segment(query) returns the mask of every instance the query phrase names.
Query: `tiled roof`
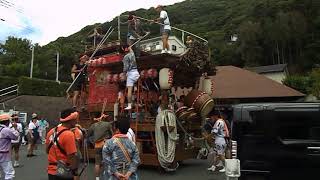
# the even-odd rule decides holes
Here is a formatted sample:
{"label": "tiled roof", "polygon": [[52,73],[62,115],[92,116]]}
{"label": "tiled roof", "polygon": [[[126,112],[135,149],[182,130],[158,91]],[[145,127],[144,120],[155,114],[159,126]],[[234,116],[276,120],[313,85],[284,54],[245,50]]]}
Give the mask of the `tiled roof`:
{"label": "tiled roof", "polygon": [[212,93],[213,98],[219,98],[223,99],[228,98],[259,98],[282,97],[303,97],[304,94],[270,79],[264,76],[247,70],[232,66],[217,66],[217,71],[216,75],[211,77],[214,82],[214,90],[213,95]]}
{"label": "tiled roof", "polygon": [[249,70],[260,74],[261,73],[279,72],[280,72],[284,71],[287,66],[287,64],[276,64],[276,65],[260,66],[256,67],[252,67],[246,68]]}

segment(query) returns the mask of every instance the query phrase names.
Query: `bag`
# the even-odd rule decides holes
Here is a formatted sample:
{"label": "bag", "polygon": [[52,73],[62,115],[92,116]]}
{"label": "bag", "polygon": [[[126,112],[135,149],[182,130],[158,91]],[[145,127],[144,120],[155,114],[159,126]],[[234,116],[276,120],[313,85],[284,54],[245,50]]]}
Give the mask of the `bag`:
{"label": "bag", "polygon": [[[63,179],[73,179],[74,176],[70,167],[63,161],[58,159],[57,152],[56,154],[56,149],[54,150],[57,160],[57,165],[56,176]],[[60,151],[62,153],[66,155],[66,154],[65,150],[61,147],[58,141],[58,137],[64,132],[68,130],[69,129],[65,129],[61,130],[58,134],[57,131],[58,127],[57,126],[54,130],[54,138],[53,140],[54,142],[51,142],[48,147],[48,153],[50,149],[53,145],[54,143],[55,141],[56,145]]]}
{"label": "bag", "polygon": [[74,176],[72,172],[71,168],[70,168],[65,164],[66,163],[60,160],[58,160],[57,163],[57,171],[56,176],[64,179],[73,179]]}

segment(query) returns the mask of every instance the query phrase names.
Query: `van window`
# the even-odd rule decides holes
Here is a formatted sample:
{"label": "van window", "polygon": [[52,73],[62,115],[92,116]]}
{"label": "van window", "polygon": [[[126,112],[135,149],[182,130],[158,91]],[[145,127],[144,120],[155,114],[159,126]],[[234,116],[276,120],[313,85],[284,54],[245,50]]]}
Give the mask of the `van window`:
{"label": "van window", "polygon": [[245,121],[243,122],[239,121],[237,126],[241,125],[241,128],[238,133],[242,134],[243,135],[257,135],[264,136],[268,135],[271,128],[266,128],[267,126],[271,124],[270,118],[268,118],[272,113],[265,111],[255,111],[249,113],[250,119],[250,121]]}
{"label": "van window", "polygon": [[278,135],[283,139],[303,139],[316,140],[320,140],[320,113],[318,112],[300,112],[288,112],[282,111],[284,112],[276,112],[276,117],[277,129]]}

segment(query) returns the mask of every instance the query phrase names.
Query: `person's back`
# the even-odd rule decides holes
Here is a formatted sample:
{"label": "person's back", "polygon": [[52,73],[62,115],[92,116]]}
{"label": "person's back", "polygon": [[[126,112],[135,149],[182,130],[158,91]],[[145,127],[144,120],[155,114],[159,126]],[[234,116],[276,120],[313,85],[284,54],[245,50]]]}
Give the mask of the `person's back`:
{"label": "person's back", "polygon": [[88,131],[88,136],[93,136],[93,141],[95,142],[101,140],[101,139],[110,138],[112,137],[112,124],[110,122],[100,121],[91,125]]}
{"label": "person's back", "polygon": [[11,145],[11,141],[13,140],[17,140],[19,136],[19,133],[16,131],[11,130],[9,127],[2,125],[0,125],[0,162],[10,161],[11,159],[10,153]]}
{"label": "person's back", "polygon": [[61,160],[67,164],[71,164],[68,160],[67,155],[69,155],[77,152],[77,150],[75,144],[75,137],[73,132],[67,128],[63,126],[60,125],[55,128],[52,129],[48,132],[46,142],[46,143],[48,147],[50,143],[54,141],[54,136],[62,132],[59,136],[58,142],[61,149],[56,145],[52,145],[50,149],[48,149],[48,163],[49,161],[48,170],[48,174],[56,175],[57,165],[57,160]]}
{"label": "person's back", "polygon": [[140,159],[138,150],[134,143],[130,140],[126,134],[130,127],[130,123],[129,118],[125,117],[119,117],[115,124],[116,133],[112,138],[108,140],[103,147],[102,153],[106,168],[105,171],[105,178],[109,180],[116,180],[121,179],[134,180],[138,179],[137,170],[140,163]]}
{"label": "person's back", "polygon": [[14,178],[15,172],[13,166],[12,168],[11,155],[11,140],[17,140],[18,136],[19,136],[19,132],[15,130],[13,130],[8,127],[10,122],[11,117],[7,114],[4,114],[0,115],[0,166],[2,170],[4,175],[4,179],[8,180],[12,180]]}
{"label": "person's back", "polygon": [[79,121],[79,113],[72,109],[66,109],[61,112],[60,120],[61,124],[54,128],[49,131],[46,138],[46,149],[48,156],[48,168],[47,166],[48,176],[49,180],[71,180],[78,179],[79,156],[77,158],[77,150],[75,136],[71,129],[75,127],[77,119]]}
{"label": "person's back", "polygon": [[112,125],[110,122],[102,121],[107,119],[108,115],[103,114],[99,117],[93,119],[97,121],[97,122],[91,125],[89,129],[88,130],[88,137],[92,140],[94,144],[95,154],[95,172],[96,180],[98,180],[100,176],[101,172],[102,158],[102,148],[105,143],[106,140],[112,137],[113,132],[112,131]]}
{"label": "person's back", "polygon": [[224,129],[225,131],[225,123],[223,119],[218,119],[215,123],[213,127],[213,131],[217,139],[218,138],[222,138],[224,139],[226,135]]}
{"label": "person's back", "polygon": [[165,24],[160,26],[162,27],[160,28],[167,30],[171,30],[170,22],[167,12],[164,10],[163,9],[160,13],[160,18],[163,19],[162,24]]}
{"label": "person's back", "polygon": [[124,66],[123,67],[123,72],[130,72],[132,70],[137,70],[137,65],[135,55],[133,51],[132,51],[128,53],[124,56],[123,61]]}
{"label": "person's back", "polygon": [[104,147],[105,147],[109,150],[111,150],[113,151],[111,159],[113,159],[113,162],[117,169],[119,169],[123,168],[123,163],[128,164],[130,163],[128,159],[127,159],[119,146],[117,141],[119,141],[124,147],[127,151],[129,155],[132,159],[136,158],[134,153],[136,153],[135,151],[137,150],[135,144],[128,138],[123,136],[117,135],[119,136],[115,136],[108,140],[107,141]]}

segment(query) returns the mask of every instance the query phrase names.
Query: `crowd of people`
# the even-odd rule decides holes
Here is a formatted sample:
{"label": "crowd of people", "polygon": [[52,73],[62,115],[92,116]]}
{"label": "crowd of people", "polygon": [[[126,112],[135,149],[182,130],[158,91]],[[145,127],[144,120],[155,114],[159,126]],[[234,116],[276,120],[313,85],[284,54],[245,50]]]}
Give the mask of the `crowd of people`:
{"label": "crowd of people", "polygon": [[38,142],[44,144],[45,142],[46,130],[49,126],[48,122],[42,118],[40,119],[37,114],[33,113],[32,115],[32,119],[26,128],[24,122],[20,122],[18,114],[8,115],[10,114],[4,114],[0,115],[0,166],[3,172],[5,180],[10,180],[14,178],[15,172],[14,168],[20,167],[19,158],[20,158],[19,153],[20,147],[22,144],[25,145],[28,143],[28,152],[27,156],[28,158],[36,156],[33,152]]}
{"label": "crowd of people", "polygon": [[[60,173],[59,169],[65,169],[61,172],[69,172],[69,179],[78,179],[81,171],[79,168],[80,160],[83,158],[80,152],[80,147],[86,136],[94,146],[95,150],[95,172],[96,180],[102,179],[138,179],[136,172],[140,162],[139,153],[135,143],[135,135],[133,131],[130,127],[129,117],[118,117],[114,123],[110,120],[110,116],[103,114],[94,118],[95,123],[86,131],[77,124],[79,117],[79,113],[72,108],[61,111],[60,125],[53,128],[46,134],[46,131],[49,126],[48,122],[34,113],[33,114],[27,129],[24,134],[23,123],[19,122],[19,118],[17,114],[11,116],[7,114],[0,115],[0,166],[5,175],[5,179],[13,179],[15,173],[14,168],[20,167],[19,160],[19,149],[25,134],[28,140],[28,151],[27,158],[37,156],[32,152],[36,148],[36,144],[45,142],[48,155],[48,176],[49,180],[53,180],[68,179],[66,174]],[[229,130],[230,126],[227,120],[220,112],[215,111],[211,113],[204,126],[205,133],[208,135],[212,134],[211,138],[213,145],[208,156],[210,160],[210,164],[209,171],[214,171],[219,168],[219,172],[225,172],[224,163],[225,158],[230,158],[229,137]]]}
{"label": "crowd of people", "polygon": [[114,124],[108,120],[109,116],[104,114],[99,117],[94,118],[95,122],[87,131],[78,126],[82,136],[77,136],[73,129],[77,127],[77,123],[79,118],[79,113],[72,108],[61,111],[60,124],[49,131],[46,138],[46,150],[48,154],[48,176],[49,180],[73,180],[79,179],[83,170],[79,169],[81,156],[79,142],[83,141],[85,136],[93,145],[95,150],[95,175],[97,180],[101,178],[111,180],[115,179],[134,180],[138,178],[136,173],[140,160],[137,148],[132,138],[132,134],[128,137],[130,126],[129,117],[118,117]]}

